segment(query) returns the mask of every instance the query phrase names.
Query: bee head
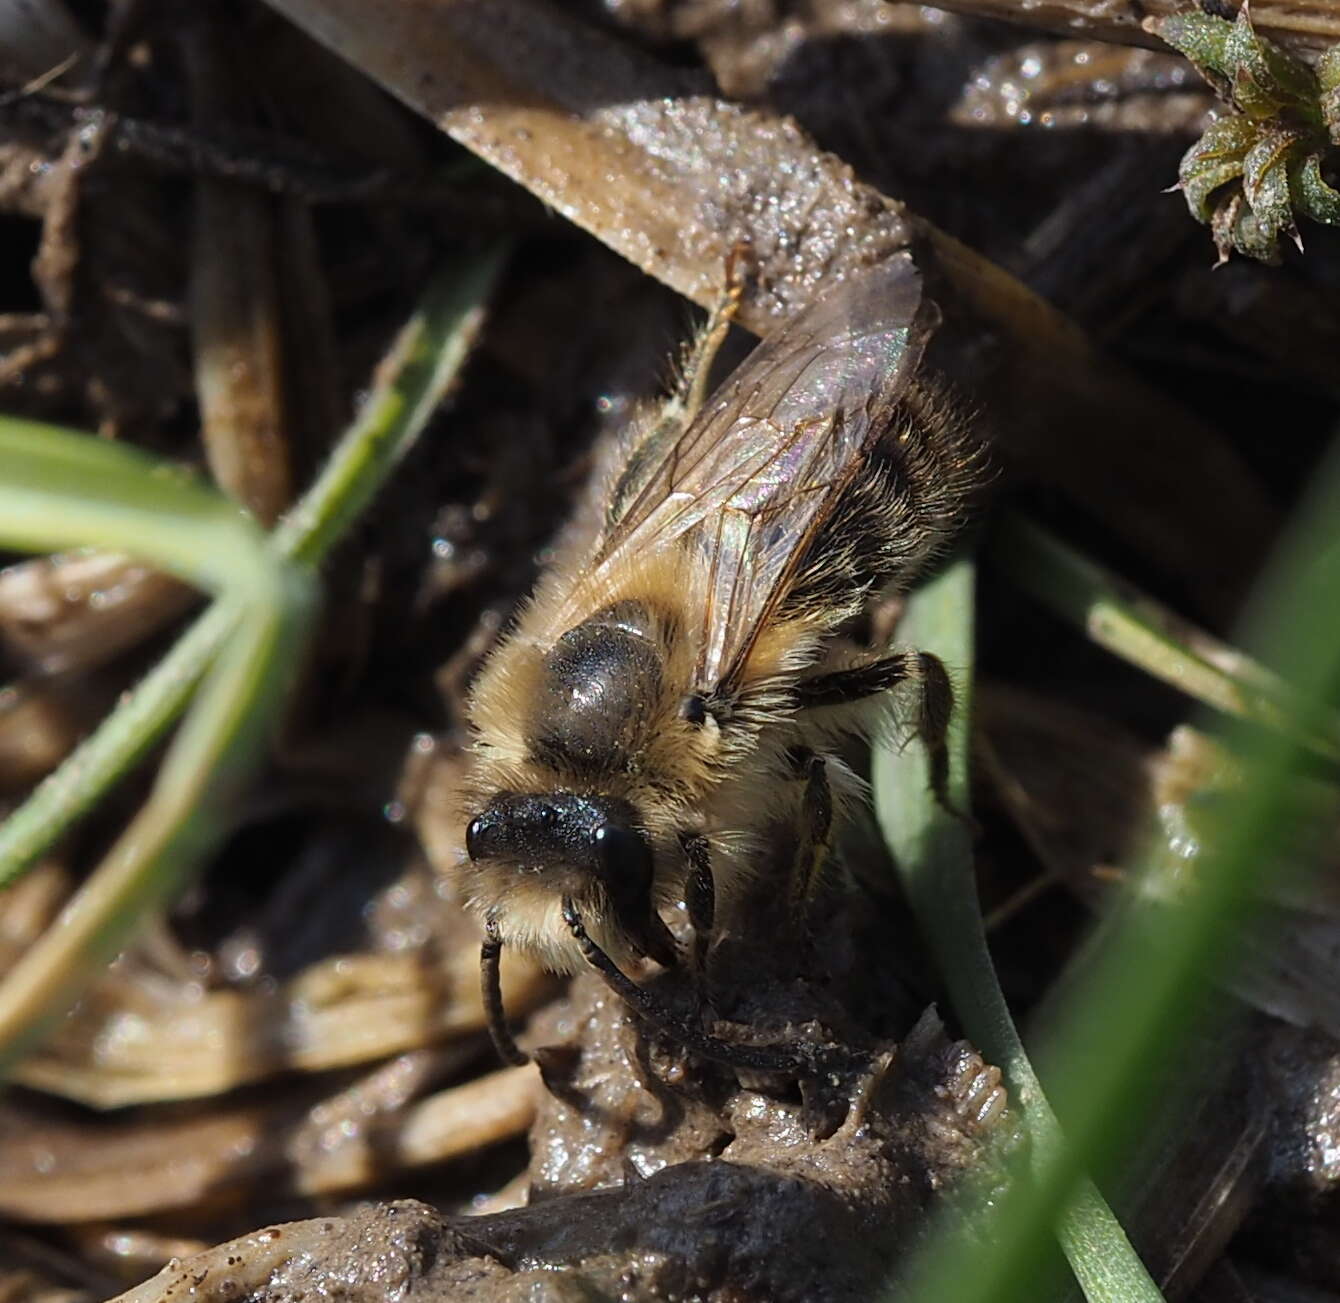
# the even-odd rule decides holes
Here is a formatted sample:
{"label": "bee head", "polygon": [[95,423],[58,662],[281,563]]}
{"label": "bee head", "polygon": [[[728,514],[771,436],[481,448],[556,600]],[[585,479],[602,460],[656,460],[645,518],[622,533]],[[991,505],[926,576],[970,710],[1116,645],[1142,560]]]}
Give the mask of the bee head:
{"label": "bee head", "polygon": [[616,921],[644,954],[652,906],[654,866],[652,848],[631,804],[618,798],[582,796],[569,793],[526,794],[499,792],[466,828],[466,850],[472,862],[503,861],[520,875],[546,877],[567,894],[587,895],[593,882],[599,884]]}

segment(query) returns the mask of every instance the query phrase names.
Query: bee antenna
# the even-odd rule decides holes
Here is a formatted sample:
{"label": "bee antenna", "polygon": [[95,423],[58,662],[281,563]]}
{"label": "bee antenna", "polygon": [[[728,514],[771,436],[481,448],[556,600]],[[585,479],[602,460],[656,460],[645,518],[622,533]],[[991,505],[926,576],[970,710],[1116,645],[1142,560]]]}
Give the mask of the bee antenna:
{"label": "bee antenna", "polygon": [[705,1058],[744,1070],[812,1076],[830,1072],[860,1071],[870,1066],[871,1056],[840,1046],[798,1042],[792,1045],[752,1045],[725,1041],[700,1030],[626,975],[589,935],[574,901],[566,895],[562,901],[562,915],[588,963],[599,973],[609,988],[637,1013],[686,1048]]}
{"label": "bee antenna", "polygon": [[508,1025],[501,992],[500,961],[502,942],[496,917],[490,913],[485,919],[485,940],[481,947],[481,994],[489,1035],[500,1058],[516,1067],[529,1063],[530,1058],[517,1044]]}

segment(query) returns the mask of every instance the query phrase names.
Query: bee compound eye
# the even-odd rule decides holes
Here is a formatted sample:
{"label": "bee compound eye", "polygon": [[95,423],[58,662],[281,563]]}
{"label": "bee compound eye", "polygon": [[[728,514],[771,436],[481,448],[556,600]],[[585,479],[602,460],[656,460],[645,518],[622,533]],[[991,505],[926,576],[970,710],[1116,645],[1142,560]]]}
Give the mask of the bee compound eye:
{"label": "bee compound eye", "polygon": [[478,859],[482,851],[482,839],[485,829],[485,825],[482,817],[476,817],[470,821],[466,829],[466,848],[468,856],[472,860]]}
{"label": "bee compound eye", "polygon": [[537,812],[537,820],[541,827],[546,829],[553,828],[558,822],[558,813],[552,806],[542,805]]}
{"label": "bee compound eye", "polygon": [[650,853],[643,838],[635,831],[614,823],[605,823],[596,827],[591,836],[602,876],[609,885],[625,885],[651,878]]}
{"label": "bee compound eye", "polygon": [[699,728],[707,722],[707,710],[706,703],[701,695],[695,693],[685,697],[680,706],[680,715],[689,724]]}
{"label": "bee compound eye", "polygon": [[626,835],[624,830],[615,825],[606,823],[596,826],[591,835],[592,843],[600,860],[607,861],[616,858],[621,841]]}

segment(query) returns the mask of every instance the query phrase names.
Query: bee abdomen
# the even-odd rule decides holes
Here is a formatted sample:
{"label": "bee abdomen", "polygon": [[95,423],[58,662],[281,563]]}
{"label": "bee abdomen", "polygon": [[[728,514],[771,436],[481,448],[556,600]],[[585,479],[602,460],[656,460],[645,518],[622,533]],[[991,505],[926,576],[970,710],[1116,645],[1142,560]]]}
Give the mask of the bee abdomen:
{"label": "bee abdomen", "polygon": [[954,412],[952,400],[933,386],[910,389],[891,428],[875,446],[863,470],[846,489],[826,523],[807,550],[781,614],[825,608],[838,620],[855,613],[865,593],[889,584],[909,585],[964,524],[969,503],[984,478],[982,445],[968,432],[968,423]]}
{"label": "bee abdomen", "polygon": [[596,774],[625,768],[639,736],[639,725],[648,703],[657,700],[663,681],[663,656],[657,640],[657,622],[652,612],[641,602],[623,601],[601,610],[562,635],[543,658],[540,691],[530,714],[527,741],[536,760],[581,774]]}

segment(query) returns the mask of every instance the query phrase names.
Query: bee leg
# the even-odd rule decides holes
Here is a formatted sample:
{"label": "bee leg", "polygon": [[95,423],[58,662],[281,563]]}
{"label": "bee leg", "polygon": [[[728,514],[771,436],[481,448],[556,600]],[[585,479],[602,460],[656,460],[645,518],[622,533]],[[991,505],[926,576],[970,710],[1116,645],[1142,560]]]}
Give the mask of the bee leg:
{"label": "bee leg", "polygon": [[833,803],[825,759],[806,748],[797,748],[792,757],[805,783],[801,809],[800,843],[792,867],[790,894],[791,917],[806,923],[822,882],[823,871],[832,851]]}
{"label": "bee leg", "polygon": [[517,1044],[508,1026],[502,998],[500,972],[500,959],[502,943],[496,918],[489,914],[485,924],[485,939],[481,947],[481,988],[483,1005],[490,1037],[499,1056],[507,1063],[518,1066],[528,1063],[530,1058]]}
{"label": "bee leg", "polygon": [[712,938],[715,915],[715,889],[710,860],[710,848],[706,838],[698,834],[681,836],[681,842],[690,866],[685,886],[685,902],[694,934],[692,958],[694,972],[701,984],[706,982],[708,952]]}
{"label": "bee leg", "polygon": [[616,524],[629,505],[646,486],[648,476],[662,461],[667,451],[681,436],[698,413],[707,395],[713,363],[737,313],[744,287],[744,280],[738,269],[740,261],[733,252],[727,263],[727,286],[721,298],[711,311],[707,322],[681,361],[677,383],[655,417],[623,452],[623,473],[611,489],[605,515],[607,529]]}
{"label": "bee leg", "polygon": [[743,246],[736,245],[728,256],[726,264],[725,287],[721,298],[713,305],[706,323],[681,366],[681,373],[674,397],[689,421],[696,415],[706,398],[712,365],[738,313],[746,281],[743,266],[745,259]]}
{"label": "bee leg", "polygon": [[953,707],[953,690],[948,674],[939,658],[929,653],[911,651],[898,653],[872,663],[821,675],[801,682],[796,686],[797,704],[802,709],[847,705],[882,692],[904,682],[914,683],[920,692],[916,728],[928,751],[930,787],[940,805],[957,814],[947,795],[948,764],[947,733]]}
{"label": "bee leg", "polygon": [[626,927],[633,948],[643,957],[651,958],[666,968],[676,967],[679,958],[673,935],[655,910],[649,908],[647,917],[636,928]]}
{"label": "bee leg", "polygon": [[562,901],[563,916],[586,961],[600,974],[606,985],[640,1016],[683,1047],[707,1059],[739,1069],[804,1076],[831,1072],[862,1071],[869,1067],[870,1055],[842,1046],[800,1042],[789,1045],[759,1045],[724,1041],[699,1029],[629,978],[588,934],[573,898],[565,896]]}

